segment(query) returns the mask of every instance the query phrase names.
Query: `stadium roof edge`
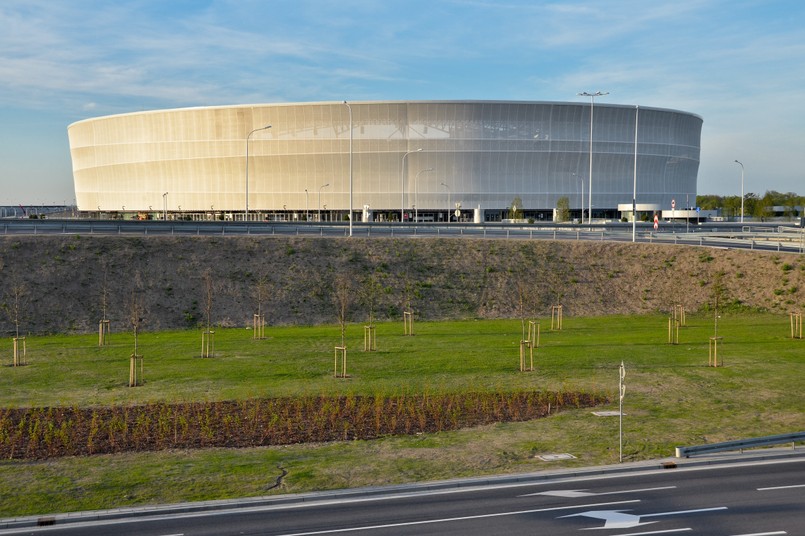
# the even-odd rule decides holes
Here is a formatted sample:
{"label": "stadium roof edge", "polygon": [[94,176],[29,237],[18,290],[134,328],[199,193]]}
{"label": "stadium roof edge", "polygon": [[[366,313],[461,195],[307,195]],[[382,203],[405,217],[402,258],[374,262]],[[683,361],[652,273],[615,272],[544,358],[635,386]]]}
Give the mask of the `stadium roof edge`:
{"label": "stadium roof edge", "polygon": [[[96,120],[134,115],[212,109],[239,108],[250,108],[268,106],[278,106],[327,105],[341,104],[345,101],[286,102],[196,106],[135,111],[92,117],[73,122],[68,125],[68,130],[75,125]],[[352,105],[383,104],[514,104],[565,105],[583,105],[588,103],[581,101],[518,101],[496,100],[370,100],[368,101],[346,101]],[[694,113],[680,110],[650,106],[605,103],[596,103],[596,107],[613,108],[634,108],[638,106],[642,109],[655,111],[684,114],[693,116],[703,121],[702,116]]]}

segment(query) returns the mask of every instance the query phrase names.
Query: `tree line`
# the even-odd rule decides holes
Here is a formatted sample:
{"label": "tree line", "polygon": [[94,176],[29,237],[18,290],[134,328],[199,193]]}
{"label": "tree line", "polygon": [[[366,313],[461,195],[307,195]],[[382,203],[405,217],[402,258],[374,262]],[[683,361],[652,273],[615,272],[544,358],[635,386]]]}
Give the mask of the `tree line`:
{"label": "tree line", "polygon": [[[761,220],[772,215],[772,207],[782,207],[782,216],[790,218],[802,217],[802,208],[805,203],[805,197],[793,192],[782,193],[774,190],[767,190],[763,196],[751,192],[744,194],[744,216]],[[722,215],[728,217],[739,217],[741,213],[741,196],[701,195],[696,197],[696,205],[703,210],[720,210]]]}

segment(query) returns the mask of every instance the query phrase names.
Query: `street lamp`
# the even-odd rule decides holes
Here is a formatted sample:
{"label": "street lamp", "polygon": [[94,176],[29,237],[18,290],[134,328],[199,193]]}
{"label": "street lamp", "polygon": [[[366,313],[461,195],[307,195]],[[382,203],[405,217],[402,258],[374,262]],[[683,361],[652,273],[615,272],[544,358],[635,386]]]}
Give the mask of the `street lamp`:
{"label": "street lamp", "polygon": [[588,208],[589,212],[588,217],[589,224],[591,224],[592,214],[592,174],[593,164],[592,160],[593,148],[593,124],[594,102],[594,97],[607,95],[610,93],[597,91],[595,93],[583,92],[577,94],[580,96],[591,97],[591,103],[590,129],[589,160],[589,206]]}
{"label": "street lamp", "polygon": [[318,221],[321,222],[321,192],[323,188],[329,187],[330,183],[328,183],[323,185],[319,188],[318,199]]}
{"label": "street lamp", "polygon": [[443,182],[439,184],[445,187],[447,191],[447,223],[451,222],[450,221],[450,206],[451,208],[450,199],[451,192],[449,186]]}
{"label": "street lamp", "polygon": [[417,150],[407,152],[403,155],[401,165],[401,218],[400,223],[403,223],[404,217],[405,195],[404,177],[405,163],[405,158],[410,154],[414,152],[421,152],[422,148],[415,149]]}
{"label": "street lamp", "polygon": [[633,218],[632,235],[632,242],[636,242],[636,196],[637,174],[637,165],[638,143],[638,131],[639,109],[639,105],[636,105],[635,124],[634,147],[634,164],[633,193],[632,214]]}
{"label": "street lamp", "polygon": [[309,189],[305,188],[306,204],[305,220],[306,222],[309,220],[308,201],[308,190]]}
{"label": "street lamp", "polygon": [[352,223],[353,216],[353,122],[351,105],[350,107],[346,100],[342,103],[346,105],[349,111],[350,136],[349,153],[349,236],[351,237],[353,233],[353,221]]}
{"label": "street lamp", "polygon": [[429,168],[418,171],[415,177],[415,198],[414,202],[415,214],[415,223],[418,222],[418,209],[416,209],[416,204],[418,204],[418,179],[420,174],[427,172],[434,171],[434,168]]}
{"label": "street lamp", "polygon": [[163,219],[166,221],[167,221],[167,200],[168,192],[163,193],[164,213]]}
{"label": "street lamp", "polygon": [[741,167],[741,213],[740,222],[743,223],[744,221],[744,166],[741,162],[736,159],[734,163],[738,163]]}
{"label": "street lamp", "polygon": [[250,132],[249,133],[246,138],[246,163],[245,161],[246,169],[245,192],[245,221],[248,221],[249,205],[249,140],[252,135],[256,132],[267,129],[271,128],[271,125],[266,125],[266,126],[255,129]]}

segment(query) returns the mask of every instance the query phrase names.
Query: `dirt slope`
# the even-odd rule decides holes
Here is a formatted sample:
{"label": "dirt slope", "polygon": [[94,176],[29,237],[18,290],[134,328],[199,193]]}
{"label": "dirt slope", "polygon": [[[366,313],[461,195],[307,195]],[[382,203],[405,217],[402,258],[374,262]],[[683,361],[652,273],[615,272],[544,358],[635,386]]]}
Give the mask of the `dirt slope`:
{"label": "dirt slope", "polygon": [[7,314],[0,314],[0,334],[13,334],[16,304],[21,333],[94,332],[102,315],[102,297],[106,289],[107,315],[116,326],[126,327],[132,293],[136,293],[145,304],[144,329],[151,330],[197,326],[204,319],[208,301],[202,276],[207,269],[213,284],[212,315],[214,325],[250,327],[256,306],[257,281],[264,277],[271,285],[270,297],[264,304],[269,324],[313,324],[336,322],[333,285],[336,274],[349,273],[354,286],[351,320],[366,320],[365,279],[373,273],[381,286],[375,294],[377,318],[397,318],[408,301],[422,319],[517,316],[521,296],[524,309],[539,317],[550,313],[551,304],[562,303],[565,315],[593,315],[668,311],[677,302],[691,311],[709,307],[717,293],[723,307],[767,309],[784,313],[805,308],[805,257],[794,255],[627,243],[445,239],[363,239],[248,237],[47,237],[0,237],[0,301]]}

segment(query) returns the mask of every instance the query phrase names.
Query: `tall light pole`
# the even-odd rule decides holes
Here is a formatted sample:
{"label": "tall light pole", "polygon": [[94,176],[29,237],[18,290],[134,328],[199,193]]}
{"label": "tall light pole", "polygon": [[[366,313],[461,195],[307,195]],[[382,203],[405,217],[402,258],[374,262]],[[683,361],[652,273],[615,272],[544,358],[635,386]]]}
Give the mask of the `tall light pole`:
{"label": "tall light pole", "polygon": [[163,218],[166,222],[167,220],[167,200],[168,192],[165,192],[163,195],[164,213]]}
{"label": "tall light pole", "polygon": [[349,236],[351,237],[353,233],[353,225],[352,221],[353,217],[353,129],[352,110],[350,105],[349,105],[346,100],[342,103],[347,106],[349,113],[349,127],[350,133],[349,156]]}
{"label": "tall light pole", "polygon": [[246,138],[246,169],[245,192],[245,221],[248,221],[249,205],[249,142],[250,138],[254,133],[259,131],[264,130],[271,128],[271,125],[266,125],[266,126],[255,129],[250,132],[249,133]]}
{"label": "tall light pole", "polygon": [[309,208],[308,201],[308,190],[309,189],[305,188],[306,208],[305,216],[305,220],[306,222],[309,221],[309,215],[308,206]]}
{"label": "tall light pole", "polygon": [[418,149],[411,151],[406,152],[402,157],[401,166],[401,218],[400,223],[403,223],[404,219],[405,195],[404,177],[405,165],[405,160],[408,155],[415,152],[420,152],[423,150],[419,147]]}
{"label": "tall light pole", "polygon": [[636,242],[636,196],[637,174],[637,165],[638,143],[638,130],[639,108],[636,104],[634,146],[634,177],[632,213],[633,218],[632,241]]}
{"label": "tall light pole", "polygon": [[418,205],[418,179],[421,173],[427,172],[434,171],[434,168],[428,168],[418,171],[415,177],[415,198],[414,202],[415,214],[415,223],[418,222],[418,210],[415,205]]}
{"label": "tall light pole", "polygon": [[451,206],[450,199],[451,192],[449,186],[443,182],[439,184],[445,187],[447,191],[447,223],[451,222],[450,221]]}
{"label": "tall light pole", "polygon": [[328,187],[330,183],[328,183],[321,186],[320,185],[318,196],[318,221],[321,222],[321,193],[322,189]]}
{"label": "tall light pole", "polygon": [[591,97],[591,103],[590,128],[589,161],[589,203],[588,211],[589,209],[588,220],[589,224],[591,224],[592,214],[592,180],[593,158],[592,159],[593,151],[593,124],[594,102],[594,97],[608,95],[609,92],[596,91],[595,93],[583,92],[577,94],[580,96]]}
{"label": "tall light pole", "polygon": [[744,221],[744,166],[741,162],[736,159],[734,163],[738,163],[741,167],[741,213],[740,222],[743,223]]}

